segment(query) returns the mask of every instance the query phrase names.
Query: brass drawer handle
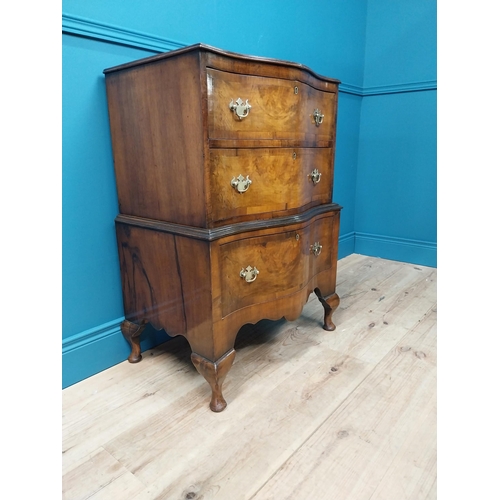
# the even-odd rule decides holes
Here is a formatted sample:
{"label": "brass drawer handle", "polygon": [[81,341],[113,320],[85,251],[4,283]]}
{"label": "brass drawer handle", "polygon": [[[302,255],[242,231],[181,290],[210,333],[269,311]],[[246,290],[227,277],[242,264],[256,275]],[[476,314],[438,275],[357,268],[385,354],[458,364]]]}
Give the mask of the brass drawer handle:
{"label": "brass drawer handle", "polygon": [[310,176],[313,183],[315,185],[320,182],[321,175],[323,175],[317,170],[319,169],[314,169],[309,176]]}
{"label": "brass drawer handle", "polygon": [[250,181],[248,174],[245,179],[241,174],[236,178],[234,176],[231,182],[231,186],[239,193],[243,193],[247,191],[249,187],[252,183],[251,179]]}
{"label": "brass drawer handle", "polygon": [[240,272],[240,277],[245,279],[248,283],[255,281],[259,272],[256,267],[254,267],[248,266],[246,269],[242,268]]}
{"label": "brass drawer handle", "polygon": [[324,116],[319,109],[315,109],[313,113],[313,115],[315,122],[316,126],[319,127],[319,125],[323,123]]}
{"label": "brass drawer handle", "polygon": [[319,256],[321,252],[322,248],[322,246],[319,242],[315,242],[312,246],[311,244],[311,251],[315,256]]}
{"label": "brass drawer handle", "polygon": [[235,115],[241,120],[246,117],[247,117],[251,108],[251,106],[248,102],[248,98],[244,103],[242,99],[238,98],[235,103],[232,99],[229,105],[229,109],[234,112]]}

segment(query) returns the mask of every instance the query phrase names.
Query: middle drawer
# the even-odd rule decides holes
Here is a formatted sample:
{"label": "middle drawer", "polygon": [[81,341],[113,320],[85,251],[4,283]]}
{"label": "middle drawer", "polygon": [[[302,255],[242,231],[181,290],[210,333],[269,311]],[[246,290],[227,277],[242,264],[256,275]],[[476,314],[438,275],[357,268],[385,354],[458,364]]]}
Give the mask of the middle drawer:
{"label": "middle drawer", "polygon": [[210,206],[209,220],[213,223],[230,219],[241,219],[246,216],[270,213],[287,213],[292,214],[317,205],[331,202],[333,182],[333,153],[331,148],[257,148],[253,149],[210,149]]}

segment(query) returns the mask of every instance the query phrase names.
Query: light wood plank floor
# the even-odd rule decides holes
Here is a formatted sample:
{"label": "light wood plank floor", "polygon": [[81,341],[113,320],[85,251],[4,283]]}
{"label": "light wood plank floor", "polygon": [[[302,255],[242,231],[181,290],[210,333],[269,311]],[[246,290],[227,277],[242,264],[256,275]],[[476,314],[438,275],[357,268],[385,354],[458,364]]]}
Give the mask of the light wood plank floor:
{"label": "light wood plank floor", "polygon": [[394,500],[436,499],[436,269],[353,254],[339,261],[337,290],[342,302],[334,315],[337,331],[328,332],[321,329],[323,310],[313,293],[298,321],[265,321],[243,327],[237,337],[235,362],[227,377],[223,391],[229,406],[219,415],[209,411],[209,386],[191,364],[188,344],[181,336],[146,353],[141,364],[123,363],[63,390],[63,500],[193,499]]}

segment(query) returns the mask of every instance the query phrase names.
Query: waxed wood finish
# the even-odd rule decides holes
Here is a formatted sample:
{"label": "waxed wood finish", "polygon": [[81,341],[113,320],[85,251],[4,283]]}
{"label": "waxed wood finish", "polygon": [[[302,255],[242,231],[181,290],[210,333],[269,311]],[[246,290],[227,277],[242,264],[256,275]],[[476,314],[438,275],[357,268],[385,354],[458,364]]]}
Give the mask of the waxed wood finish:
{"label": "waxed wood finish", "polygon": [[269,217],[261,217],[238,224],[229,224],[223,225],[213,228],[201,228],[190,226],[186,226],[167,222],[120,214],[114,219],[118,223],[124,223],[136,227],[141,227],[163,232],[185,236],[206,241],[214,241],[220,238],[239,234],[244,232],[265,229],[277,228],[288,225],[298,224],[309,221],[318,216],[334,211],[339,211],[343,208],[335,203],[327,203],[312,208],[300,213],[274,217],[275,213],[269,214],[265,214]]}
{"label": "waxed wood finish", "polygon": [[[339,208],[298,224],[236,234],[209,242],[117,222],[117,235],[121,270],[125,315],[129,322],[140,324],[146,321],[158,330],[163,329],[171,336],[182,335],[186,337],[194,352],[214,362],[232,348],[236,334],[243,324],[265,318],[298,317],[309,295],[318,287],[325,296],[335,293],[335,281],[339,224]],[[257,267],[260,272],[256,280],[250,284],[240,277],[240,271],[250,265]],[[311,246],[318,241],[323,247],[319,256],[311,252]],[[133,327],[127,325],[124,335]],[[134,350],[134,359],[140,355]]]}
{"label": "waxed wood finish", "polygon": [[[322,92],[300,82],[293,80],[243,75],[208,69],[207,73],[208,83],[209,139],[276,139],[333,141],[333,125],[336,115],[336,93]],[[251,107],[247,117],[241,119],[232,112],[228,113],[228,105],[239,98],[250,103]],[[323,122],[317,127],[313,114],[316,108],[324,115]]]}
{"label": "waxed wood finish", "polygon": [[[222,208],[235,215],[233,219],[224,216],[225,224],[249,219],[250,214],[274,213],[275,208],[264,204],[259,212],[251,209],[244,214],[240,199],[234,206],[223,202],[223,207],[214,204],[214,193],[218,192],[220,181],[212,177],[214,163],[226,162],[223,151],[218,158],[216,149],[267,148],[328,148],[316,154],[317,168],[322,170],[324,184],[332,183],[339,80],[320,77],[307,68],[293,63],[231,54],[201,45],[105,70],[108,105],[120,213],[128,215],[198,227],[214,227],[220,224]],[[264,200],[275,194],[275,205],[298,210],[316,204],[305,187],[299,187],[298,194],[290,196],[291,190],[268,186],[262,189]],[[238,98],[234,93],[250,92],[252,108],[247,118],[239,120],[229,108],[230,101]],[[323,123],[317,127],[312,115],[317,107],[324,115]],[[276,176],[286,177],[287,165],[277,165]],[[302,174],[298,173],[298,185],[302,186]],[[310,162],[303,156],[308,168]],[[328,169],[323,168],[328,160]]]}
{"label": "waxed wood finish", "polygon": [[268,58],[238,54],[225,51],[201,44],[198,47],[204,48],[201,52],[202,64],[207,67],[222,71],[273,78],[296,80],[308,85],[321,91],[330,92],[337,92],[340,80],[320,75],[316,73],[306,66],[299,63]]}
{"label": "waxed wood finish", "polygon": [[207,359],[193,352],[191,355],[191,360],[198,371],[209,383],[212,390],[212,397],[209,405],[211,410],[215,412],[219,412],[225,409],[227,404],[222,394],[222,385],[228,372],[233,364],[235,356],[235,350],[232,349],[214,363]]}
{"label": "waxed wood finish", "polygon": [[[221,244],[220,248],[222,265],[221,274],[225,285],[222,290],[222,316],[252,304],[259,304],[289,295],[303,288],[315,274],[330,268],[332,264],[333,232],[333,221],[331,217],[325,217],[302,229],[295,229],[291,227],[287,231],[268,236],[243,238],[231,243]],[[256,280],[250,283],[240,277],[240,270],[248,266],[255,267],[259,270]],[[324,250],[317,256],[311,252],[311,247],[316,240],[320,242]]]}
{"label": "waxed wood finish", "polygon": [[165,329],[170,336],[182,335],[186,336],[197,353],[214,361],[218,358],[213,354],[212,327],[210,259],[209,243],[172,234],[116,223],[125,314],[127,320],[139,324],[147,320],[156,330]]}
{"label": "waxed wood finish", "polygon": [[293,78],[325,91],[334,91],[340,82],[340,80],[317,74],[310,68],[300,63],[237,53],[224,50],[202,43],[198,43],[187,47],[116,66],[103,70],[106,75],[116,72],[138,67],[147,64],[153,64],[194,52],[200,53],[201,65],[225,71],[278,78],[283,78],[289,75]]}
{"label": "waxed wood finish", "polygon": [[[332,331],[336,328],[332,316],[339,305],[336,282],[340,206],[332,202],[338,90],[339,80],[319,76],[305,66],[284,61],[239,55],[200,44],[105,70],[109,115],[120,214],[115,219],[125,317],[120,329],[131,347],[130,363],[141,362],[140,337],[147,325],[187,339],[192,350],[191,361],[208,383],[211,393],[209,408],[218,413],[227,407],[222,386],[235,358],[235,338],[243,325],[264,319],[297,319],[309,297],[314,292],[323,308],[322,328]],[[251,108],[240,107],[247,99]]]}
{"label": "waxed wood finish", "polygon": [[[181,268],[175,264],[179,256],[174,235],[151,231],[144,235],[136,228],[130,228],[122,224],[116,224],[124,300],[124,307],[127,320],[139,322],[147,318],[156,328],[163,324],[164,318],[168,318],[169,324],[169,329],[174,335],[185,334],[187,330],[186,317],[183,305],[184,300]],[[168,275],[168,281],[163,278]]]}
{"label": "waxed wood finish", "polygon": [[[211,149],[210,154],[210,196],[211,204],[209,218],[216,225],[225,224],[230,218],[232,222],[248,220],[258,215],[275,214],[283,215],[298,212],[317,205],[330,202],[332,197],[333,173],[331,166],[333,162],[333,153],[331,148],[255,148],[253,149]],[[253,181],[245,192],[241,193],[231,185],[231,181],[240,175]],[[321,175],[319,182],[314,183],[311,174],[316,169]]]}
{"label": "waxed wood finish", "polygon": [[193,51],[181,57],[168,59],[168,67],[159,64],[142,66],[125,71],[106,75],[106,84],[116,179],[120,213],[202,227],[206,226],[204,176],[203,172],[204,134],[203,124],[199,117],[203,115],[202,98],[199,87],[199,70],[198,55]]}
{"label": "waxed wood finish", "polygon": [[133,366],[126,361],[62,390],[62,500],[102,499],[153,500],[165,499],[306,500],[430,500],[449,498],[437,495],[437,270],[432,268],[354,254],[338,261],[337,291],[342,301],[334,316],[338,327],[334,333],[321,330],[323,307],[313,295],[296,321],[262,321],[242,326],[236,340],[234,364],[225,378],[223,392],[227,407],[222,413],[212,413],[207,407],[208,385],[191,363],[191,348],[181,336],[143,353],[143,361]]}

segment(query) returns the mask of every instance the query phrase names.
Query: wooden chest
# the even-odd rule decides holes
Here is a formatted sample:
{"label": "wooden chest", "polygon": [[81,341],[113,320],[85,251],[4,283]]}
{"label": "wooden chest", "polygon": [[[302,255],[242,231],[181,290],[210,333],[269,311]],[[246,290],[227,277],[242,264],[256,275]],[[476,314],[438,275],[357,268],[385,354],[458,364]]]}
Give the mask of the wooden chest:
{"label": "wooden chest", "polygon": [[185,335],[192,349],[191,360],[213,389],[209,408],[220,412],[227,406],[222,394],[222,383],[233,362],[235,337],[242,325],[265,319],[296,319],[313,290],[325,308],[324,329],[333,330],[332,315],[340,300],[335,292],[340,206],[332,202],[333,174],[339,80],[319,76],[300,64],[235,54],[199,44],[105,70],[109,115],[120,213],[116,221],[125,314],[122,331],[132,347],[129,362],[141,361],[140,334],[147,323],[172,335]]}

